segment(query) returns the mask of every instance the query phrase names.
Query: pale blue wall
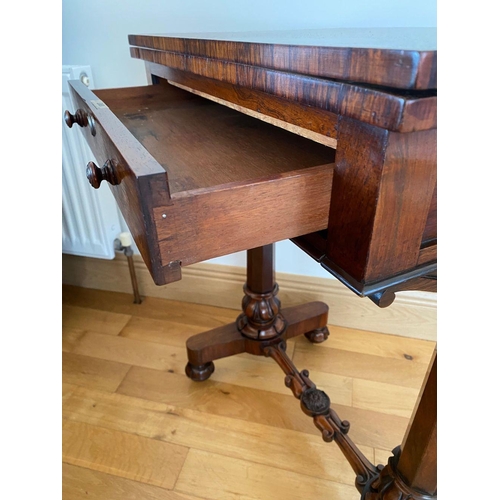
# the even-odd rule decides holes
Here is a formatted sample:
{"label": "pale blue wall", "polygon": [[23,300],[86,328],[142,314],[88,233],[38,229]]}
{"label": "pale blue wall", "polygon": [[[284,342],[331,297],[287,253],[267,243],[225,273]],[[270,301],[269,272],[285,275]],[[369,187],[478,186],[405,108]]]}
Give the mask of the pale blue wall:
{"label": "pale blue wall", "polygon": [[[134,60],[130,57],[127,37],[129,33],[208,32],[347,27],[436,27],[436,0],[325,0],[321,1],[303,0],[167,0],[63,0],[62,33],[62,64],[91,64],[96,89],[147,84],[143,61]],[[332,277],[288,240],[277,244],[276,259],[277,270],[297,274],[328,277]],[[221,264],[245,265],[245,253],[240,253],[213,260]]]}
{"label": "pale blue wall", "polygon": [[145,84],[144,72],[142,62],[130,59],[127,36],[131,33],[141,33],[247,31],[285,29],[346,27],[436,27],[436,0],[321,0],[164,0],[62,0],[63,11],[62,22],[63,64],[91,64],[96,86],[102,88]]}

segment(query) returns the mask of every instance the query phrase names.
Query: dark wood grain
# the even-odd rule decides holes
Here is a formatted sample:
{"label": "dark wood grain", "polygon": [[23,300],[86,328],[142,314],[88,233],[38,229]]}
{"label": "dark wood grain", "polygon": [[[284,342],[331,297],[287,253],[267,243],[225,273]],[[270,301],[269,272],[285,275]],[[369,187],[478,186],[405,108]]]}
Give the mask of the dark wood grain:
{"label": "dark wood grain", "polygon": [[437,239],[437,186],[435,186],[434,189],[427,219],[422,237],[422,244],[430,242]]}
{"label": "dark wood grain", "polygon": [[[197,366],[207,365],[213,361],[245,352],[257,355],[262,355],[261,346],[262,341],[256,341],[243,337],[234,322],[199,334],[189,338],[186,344],[190,364]],[[287,327],[281,338],[290,339],[301,335],[305,335],[309,332],[325,328],[327,323],[328,315],[328,306],[321,302],[312,302],[306,304],[280,309],[281,313],[286,320]]]}
{"label": "dark wood grain", "polygon": [[436,128],[437,118],[435,93],[431,91],[412,93],[395,89],[381,89],[274,70],[265,68],[177,53],[131,47],[132,57],[192,73],[204,77],[243,87],[247,87],[299,103],[346,116],[380,127],[395,131],[406,132]]}
{"label": "dark wood grain", "polygon": [[274,252],[273,245],[265,245],[253,249],[249,249],[247,253],[247,284],[253,292],[262,293],[267,293],[272,291],[275,285],[274,266]]}
{"label": "dark wood grain", "polygon": [[[192,35],[129,35],[129,45],[163,51],[168,51],[268,68],[290,72],[335,79],[369,83],[407,89],[423,89],[436,88],[437,80],[435,42],[435,35],[423,30],[378,30],[357,30],[355,36],[348,30],[320,30],[246,34],[247,33]],[[430,37],[434,39],[423,45],[421,39]]]}
{"label": "dark wood grain", "polygon": [[431,240],[426,242],[421,248],[419,254],[417,265],[421,265],[430,262],[437,262],[437,240]]}
{"label": "dark wood grain", "polygon": [[92,91],[109,107],[112,107],[115,113],[120,111],[125,113],[132,109],[147,109],[151,106],[158,107],[175,103],[182,103],[182,101],[196,99],[196,96],[169,85],[167,81],[159,79],[155,85],[150,84],[146,86],[98,89]]}
{"label": "dark wood grain", "polygon": [[286,328],[286,322],[280,311],[281,304],[277,296],[278,288],[274,278],[274,248],[272,244],[247,250],[247,280],[244,287],[244,296],[242,302],[242,311],[237,320],[237,328],[244,337],[257,340],[272,339],[282,334]]}
{"label": "dark wood grain", "polygon": [[323,229],[328,226],[328,213],[334,164],[329,164],[265,178],[253,182],[229,184],[219,189],[203,189],[173,196],[173,205],[155,208],[154,215],[163,264],[180,259],[185,266],[196,262],[297,236],[301,234]]}
{"label": "dark wood grain", "polygon": [[[304,168],[333,162],[334,153],[332,149],[315,143],[211,101],[169,85],[171,93],[181,95],[183,99],[157,100],[155,95],[146,104],[137,99],[120,99],[116,101],[110,96],[105,100],[110,108],[131,133],[168,173],[169,186],[171,194],[273,176]],[[143,88],[145,92],[153,94],[149,89]]]}
{"label": "dark wood grain", "polygon": [[380,289],[374,293],[367,294],[370,299],[377,305],[382,308],[390,306],[394,301],[396,297],[396,292],[402,291],[415,290],[433,292],[437,292],[437,275],[427,275],[423,274],[422,276],[411,278],[407,280],[398,282],[394,279],[394,284],[389,284],[384,288]]}
{"label": "dark wood grain", "polygon": [[436,177],[436,137],[435,130],[416,132],[409,134],[399,134],[376,128],[342,117],[339,126],[338,143],[329,222],[327,257],[335,266],[341,268],[357,282],[370,283],[410,270],[417,265],[423,233],[430,208]]}
{"label": "dark wood grain", "polygon": [[156,63],[146,63],[149,71],[153,75],[160,77],[159,81],[166,79],[245,108],[266,116],[300,127],[330,138],[337,138],[337,115],[333,113],[301,104],[250,88],[230,84],[216,80],[200,77],[191,73],[173,69]]}
{"label": "dark wood grain", "polygon": [[[280,61],[288,71],[277,71],[254,59],[261,46],[257,43],[249,44],[247,53],[234,57],[226,55],[224,48],[231,52],[235,48],[214,39],[207,45],[203,40],[173,42],[164,38],[154,41],[153,50],[132,48],[133,54],[147,61],[151,73],[238,105],[247,109],[260,110],[261,104],[268,116],[278,113],[281,119],[300,124],[320,133],[326,131],[337,140],[336,173],[333,186],[327,247],[308,242],[306,251],[361,296],[380,292],[382,286],[400,286],[403,275],[414,283],[417,277],[435,269],[437,254],[436,208],[437,204],[435,143],[436,111],[436,98],[432,91],[406,90],[313,78],[305,65],[301,70],[304,74],[292,73],[289,62]],[[293,114],[282,111],[281,102],[288,102],[295,107]],[[376,67],[380,60],[379,55],[371,53],[370,66]],[[322,124],[329,119],[334,135]],[[269,46],[266,58],[267,62],[274,47]],[[295,47],[288,47],[294,54],[293,59],[297,62]],[[323,113],[323,123],[315,118]],[[306,249],[302,238],[300,247]],[[203,51],[210,46],[209,53]]]}
{"label": "dark wood grain", "polygon": [[437,354],[434,353],[427,378],[423,386],[423,390],[416,410],[402,445],[401,455],[398,464],[398,470],[412,488],[426,492],[432,495],[436,495],[437,485]]}

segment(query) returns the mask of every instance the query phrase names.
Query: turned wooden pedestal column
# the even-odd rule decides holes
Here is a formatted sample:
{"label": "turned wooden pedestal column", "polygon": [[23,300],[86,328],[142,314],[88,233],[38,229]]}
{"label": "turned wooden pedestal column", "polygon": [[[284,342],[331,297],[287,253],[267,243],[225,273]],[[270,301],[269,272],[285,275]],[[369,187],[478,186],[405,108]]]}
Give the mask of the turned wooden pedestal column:
{"label": "turned wooden pedestal column", "polygon": [[272,357],[285,373],[285,384],[299,401],[301,410],[311,418],[326,442],[336,442],[356,474],[355,484],[363,500],[427,500],[436,498],[436,356],[434,356],[421,398],[402,446],[395,448],[394,455],[386,466],[373,464],[365,457],[348,436],[350,423],[341,419],[331,407],[328,395],[317,388],[310,378],[307,370],[298,371],[286,353],[286,339],[303,334],[313,343],[324,342],[328,337],[328,306],[320,301],[283,309],[277,296],[278,288],[274,278],[274,248],[272,244],[247,251],[247,276],[242,303],[242,312],[235,322],[192,337],[187,341],[188,362],[186,368],[186,375],[197,382],[207,380],[215,369],[214,360],[245,352]]}
{"label": "turned wooden pedestal column", "polygon": [[244,296],[242,302],[243,311],[235,322],[194,336],[188,339],[187,344],[188,363],[186,367],[186,375],[194,381],[202,381],[208,379],[214,370],[214,360],[245,352],[257,355],[264,355],[262,347],[303,334],[313,343],[323,342],[328,336],[327,322],[328,316],[328,306],[320,301],[283,309],[277,296],[278,288],[274,276],[274,244],[252,249],[247,251],[247,281],[244,287]]}

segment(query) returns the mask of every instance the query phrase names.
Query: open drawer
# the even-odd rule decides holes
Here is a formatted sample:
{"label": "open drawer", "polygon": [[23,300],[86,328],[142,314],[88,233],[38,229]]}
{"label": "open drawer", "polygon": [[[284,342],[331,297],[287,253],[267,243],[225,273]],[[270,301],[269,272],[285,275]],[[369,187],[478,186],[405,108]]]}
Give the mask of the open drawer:
{"label": "open drawer", "polygon": [[332,186],[334,150],[170,85],[166,81],[143,87],[91,91],[79,81],[69,81],[75,112],[65,114],[68,125],[78,123],[99,164],[88,164],[87,176],[94,187],[99,187],[102,181],[107,181],[156,284],[160,285],[179,280],[181,266],[321,230],[327,228]]}

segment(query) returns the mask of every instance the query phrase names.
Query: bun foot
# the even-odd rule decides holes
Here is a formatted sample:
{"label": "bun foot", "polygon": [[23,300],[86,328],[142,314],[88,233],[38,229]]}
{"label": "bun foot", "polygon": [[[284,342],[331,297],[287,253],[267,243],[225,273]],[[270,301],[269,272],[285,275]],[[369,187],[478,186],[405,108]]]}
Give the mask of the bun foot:
{"label": "bun foot", "polygon": [[185,370],[186,375],[192,380],[200,382],[208,379],[214,371],[215,367],[213,362],[209,362],[198,366],[187,363]]}
{"label": "bun foot", "polygon": [[311,331],[304,334],[307,339],[312,343],[321,343],[325,341],[326,341],[329,336],[329,331],[327,327],[325,326],[326,327],[319,328]]}

